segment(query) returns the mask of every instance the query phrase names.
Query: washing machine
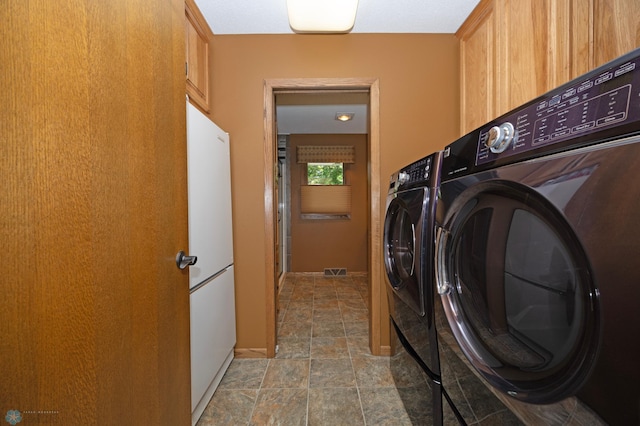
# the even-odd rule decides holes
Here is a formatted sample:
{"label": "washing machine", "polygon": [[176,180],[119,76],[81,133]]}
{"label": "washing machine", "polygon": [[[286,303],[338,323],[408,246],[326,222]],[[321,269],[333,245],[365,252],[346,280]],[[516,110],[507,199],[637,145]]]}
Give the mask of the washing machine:
{"label": "washing machine", "polygon": [[[640,273],[640,178],[640,48],[596,69],[496,119],[447,146],[443,154],[436,224],[437,326],[442,384],[451,400],[444,400],[444,414],[456,412],[468,424],[490,416],[510,416],[504,422],[535,424],[589,424],[640,425]],[[477,385],[491,392],[500,404],[494,405],[476,397]]]}
{"label": "washing machine", "polygon": [[435,273],[433,267],[435,205],[441,154],[437,152],[408,165],[392,175],[390,180],[384,224],[384,260],[390,316],[390,324],[392,339],[392,352],[390,366],[396,386],[413,424],[433,424],[435,415],[440,413],[439,402],[433,398],[433,382],[439,380],[438,354],[435,339],[434,314],[433,310]]}

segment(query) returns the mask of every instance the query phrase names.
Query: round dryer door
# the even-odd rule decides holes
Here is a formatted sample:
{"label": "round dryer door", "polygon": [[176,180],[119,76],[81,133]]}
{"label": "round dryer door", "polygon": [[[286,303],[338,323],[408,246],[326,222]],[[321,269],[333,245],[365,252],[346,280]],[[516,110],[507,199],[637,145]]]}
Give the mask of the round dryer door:
{"label": "round dryer door", "polygon": [[588,262],[580,243],[561,213],[547,200],[526,186],[506,181],[488,181],[466,188],[448,210],[442,226],[438,229],[436,262],[438,287],[449,324],[458,343],[474,367],[493,385],[505,393],[521,400],[536,403],[556,402],[572,394],[584,381],[591,367],[598,336],[598,312],[595,287],[592,282]]}
{"label": "round dryer door", "polygon": [[387,209],[384,226],[384,261],[387,278],[389,283],[398,296],[415,311],[420,315],[424,315],[424,307],[423,294],[419,280],[419,272],[417,267],[421,251],[420,247],[419,229],[422,216],[422,209],[424,190],[420,189],[399,194],[391,200]]}

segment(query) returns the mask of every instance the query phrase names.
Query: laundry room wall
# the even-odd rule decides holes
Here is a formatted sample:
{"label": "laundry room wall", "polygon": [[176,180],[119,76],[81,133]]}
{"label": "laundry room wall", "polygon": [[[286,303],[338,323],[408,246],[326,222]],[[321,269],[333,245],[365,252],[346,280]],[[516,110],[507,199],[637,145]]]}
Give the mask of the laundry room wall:
{"label": "laundry room wall", "polygon": [[[265,284],[267,280],[265,265],[264,200],[264,80],[278,78],[378,78],[380,91],[380,217],[384,217],[384,203],[390,174],[401,167],[444,146],[459,135],[459,43],[453,34],[242,35],[214,35],[211,50],[211,117],[231,135],[231,158],[234,225],[234,257],[236,269],[237,349],[260,350],[266,347],[266,303]],[[385,284],[380,282],[380,341],[382,346],[389,346],[389,328]],[[381,247],[371,247],[382,255]],[[371,227],[381,227],[381,223],[373,223]]]}
{"label": "laundry room wall", "polygon": [[[368,214],[367,191],[368,187],[367,176],[367,135],[363,134],[319,135],[299,134],[290,136],[291,206],[291,272],[323,272],[325,268],[345,268],[349,272],[367,272],[367,234]],[[342,145],[355,147],[355,163],[344,165],[344,175],[345,185],[351,186],[351,211],[348,218],[315,219],[302,217],[300,200],[301,186],[305,184],[306,164],[296,162],[296,148],[301,145],[330,145],[335,146]]]}

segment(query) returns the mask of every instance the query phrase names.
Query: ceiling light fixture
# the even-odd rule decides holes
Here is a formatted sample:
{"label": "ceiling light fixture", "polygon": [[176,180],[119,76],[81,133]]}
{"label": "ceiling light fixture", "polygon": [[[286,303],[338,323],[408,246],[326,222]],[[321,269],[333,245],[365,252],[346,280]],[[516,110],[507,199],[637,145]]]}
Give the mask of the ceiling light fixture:
{"label": "ceiling light fixture", "polygon": [[348,33],[353,28],[358,4],[358,0],[287,0],[287,5],[289,21],[290,26],[295,33]]}
{"label": "ceiling light fixture", "polygon": [[335,119],[340,121],[343,122],[351,121],[353,118],[355,114],[353,113],[336,113]]}

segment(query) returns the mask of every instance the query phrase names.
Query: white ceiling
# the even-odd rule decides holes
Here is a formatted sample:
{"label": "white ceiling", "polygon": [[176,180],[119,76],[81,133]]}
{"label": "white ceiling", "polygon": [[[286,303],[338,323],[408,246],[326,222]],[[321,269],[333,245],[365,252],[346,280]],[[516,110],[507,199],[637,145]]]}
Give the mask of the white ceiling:
{"label": "white ceiling", "polygon": [[[455,33],[480,0],[359,0],[355,23],[351,33]],[[293,34],[288,22],[286,0],[194,0],[215,35],[264,34]],[[332,104],[334,105],[277,105],[278,134],[313,133],[367,133],[367,106],[363,104],[357,105],[348,105],[349,111],[346,105]],[[335,120],[335,112],[356,112],[354,120],[344,123]]]}
{"label": "white ceiling", "polygon": [[[479,0],[359,0],[353,33],[455,33],[460,26],[479,2]],[[289,34],[294,33],[289,26],[286,7],[286,0],[194,0],[205,17],[215,35],[230,34]]]}
{"label": "white ceiling", "polygon": [[[368,106],[361,104],[345,104],[343,105],[280,105],[276,106],[277,126],[278,134],[364,134],[368,133],[368,122],[367,118]],[[348,122],[342,122],[335,119],[336,113],[354,113],[353,119]]]}

